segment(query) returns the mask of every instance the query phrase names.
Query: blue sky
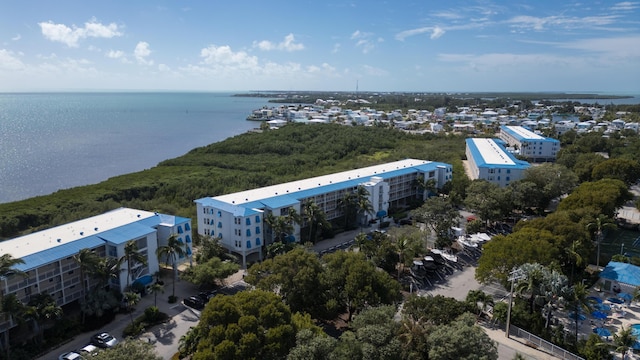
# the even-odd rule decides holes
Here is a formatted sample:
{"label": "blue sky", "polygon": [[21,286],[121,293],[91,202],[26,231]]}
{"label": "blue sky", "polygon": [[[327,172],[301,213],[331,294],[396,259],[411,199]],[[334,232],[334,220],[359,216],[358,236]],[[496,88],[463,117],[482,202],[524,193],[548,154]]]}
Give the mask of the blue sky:
{"label": "blue sky", "polygon": [[304,1],[263,0],[209,1],[139,1],[3,0],[0,4],[0,91],[95,90],[193,90],[216,91],[281,90],[321,90],[354,91],[357,85],[363,91],[571,91],[640,93],[640,1],[433,1],[424,0],[375,1]]}

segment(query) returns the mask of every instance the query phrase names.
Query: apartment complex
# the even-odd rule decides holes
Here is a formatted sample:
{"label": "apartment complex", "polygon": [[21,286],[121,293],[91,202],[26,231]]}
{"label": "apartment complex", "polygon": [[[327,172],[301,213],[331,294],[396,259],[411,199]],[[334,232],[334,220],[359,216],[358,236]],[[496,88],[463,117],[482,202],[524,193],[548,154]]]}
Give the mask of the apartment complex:
{"label": "apartment complex", "polygon": [[542,162],[555,161],[557,154],[560,149],[560,141],[555,139],[541,136],[521,126],[500,126],[500,138],[510,146],[517,149],[517,153],[532,162]]}
{"label": "apartment complex", "polygon": [[470,172],[469,176],[472,180],[479,179],[483,179],[496,184],[502,187],[509,185],[511,182],[519,180],[524,176],[524,171],[531,166],[528,162],[516,159],[513,155],[505,150],[503,141],[497,139],[481,138],[468,138],[466,141],[466,155],[468,163],[468,168]]}
{"label": "apartment complex", "polygon": [[[263,221],[268,214],[276,216],[286,215],[291,208],[301,215],[303,204],[311,200],[320,207],[329,221],[344,216],[340,201],[347,193],[355,192],[360,185],[367,190],[374,217],[385,217],[390,207],[403,207],[416,198],[424,199],[425,191],[417,187],[415,181],[421,177],[427,180],[433,179],[437,188],[441,187],[452,178],[452,166],[448,164],[414,159],[407,159],[399,161],[352,170],[250,190],[214,197],[207,197],[195,200],[197,211],[198,234],[221,238],[221,243],[227,250],[240,256],[244,268],[248,261],[261,260],[264,246],[272,241],[271,231]],[[289,241],[300,241],[300,225],[295,225],[293,233],[289,235]]]}
{"label": "apartment complex", "polygon": [[[151,276],[160,269],[155,250],[160,246],[165,246],[170,235],[175,235],[179,242],[183,243],[186,256],[178,260],[184,262],[191,256],[192,248],[191,219],[127,208],[120,208],[99,215],[5,241],[0,242],[0,253],[9,254],[25,262],[12,267],[26,273],[25,277],[17,275],[0,277],[0,288],[4,295],[13,294],[24,303],[28,303],[31,296],[45,292],[53,296],[58,305],[62,306],[79,299],[82,295],[82,287],[79,267],[73,256],[83,249],[90,249],[102,257],[122,258],[125,246],[130,240],[136,241],[139,252],[147,258],[147,265],[137,264],[133,267],[133,275],[129,282],[137,281],[145,285],[151,282]],[[113,279],[110,285],[124,291],[127,284],[127,264],[123,262],[119,278]],[[16,325],[8,321],[0,323],[0,333]],[[96,280],[86,278],[88,286],[94,285]]]}

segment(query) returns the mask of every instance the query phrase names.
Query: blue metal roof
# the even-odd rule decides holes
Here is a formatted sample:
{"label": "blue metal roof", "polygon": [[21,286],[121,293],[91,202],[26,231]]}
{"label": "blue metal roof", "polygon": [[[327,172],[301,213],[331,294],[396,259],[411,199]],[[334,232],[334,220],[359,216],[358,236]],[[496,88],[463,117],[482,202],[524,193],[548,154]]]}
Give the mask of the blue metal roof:
{"label": "blue metal roof", "polygon": [[266,207],[273,209],[282,208],[297,205],[299,201],[296,197],[286,194],[288,195],[282,194],[284,195],[280,195],[259,200],[259,202],[263,203]]}
{"label": "blue metal roof", "polygon": [[13,268],[22,271],[27,271],[58,260],[77,254],[81,249],[88,248],[95,248],[105,244],[104,240],[95,235],[93,235],[88,237],[66,243],[23,257],[24,264],[16,264]]}
{"label": "blue metal roof", "polygon": [[627,263],[615,262],[611,261],[607,265],[600,274],[600,278],[612,280],[631,285],[635,287],[640,286],[640,267]]}
{"label": "blue metal roof", "polygon": [[[501,125],[501,131],[509,133],[512,136],[519,141],[530,141],[551,142],[555,142],[559,143],[559,140],[547,137],[537,138],[526,137],[513,130],[509,127],[505,125]],[[529,131],[533,131],[528,127],[524,126],[521,127]],[[540,135],[535,134],[539,137]]]}
{"label": "blue metal roof", "polygon": [[134,223],[128,224],[117,228],[106,231],[96,235],[97,236],[106,241],[110,242],[114,244],[121,244],[133,239],[140,238],[157,231],[153,228],[136,222]]}
{"label": "blue metal roof", "polygon": [[[504,155],[508,157],[515,164],[495,164],[487,163],[472,138],[468,138],[466,141],[467,146],[470,151],[476,166],[486,168],[501,168],[522,169],[526,169],[530,167],[529,163],[525,161],[519,160],[509,152],[503,149]],[[495,139],[491,139],[499,145],[505,143],[501,141],[497,142]]]}

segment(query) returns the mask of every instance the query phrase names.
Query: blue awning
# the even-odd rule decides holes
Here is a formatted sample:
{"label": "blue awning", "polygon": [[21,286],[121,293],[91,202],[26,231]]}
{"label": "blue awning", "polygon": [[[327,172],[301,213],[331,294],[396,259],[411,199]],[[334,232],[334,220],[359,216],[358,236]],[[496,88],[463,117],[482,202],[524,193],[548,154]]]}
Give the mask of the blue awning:
{"label": "blue awning", "polygon": [[133,283],[134,284],[138,283],[144,286],[146,286],[152,283],[153,281],[153,277],[150,275],[145,275],[135,280]]}

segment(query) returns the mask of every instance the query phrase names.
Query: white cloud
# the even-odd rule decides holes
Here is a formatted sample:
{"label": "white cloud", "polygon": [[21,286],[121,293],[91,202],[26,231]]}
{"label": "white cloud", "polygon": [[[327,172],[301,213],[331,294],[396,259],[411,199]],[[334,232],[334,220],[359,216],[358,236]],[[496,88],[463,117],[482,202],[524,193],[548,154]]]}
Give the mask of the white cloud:
{"label": "white cloud", "polygon": [[134,52],[134,56],[138,62],[139,64],[148,65],[153,65],[153,60],[149,60],[147,59],[151,53],[151,51],[147,42],[141,41],[136,45]]}
{"label": "white cloud", "polygon": [[602,38],[584,39],[571,42],[559,43],[554,44],[558,47],[580,50],[605,54],[610,57],[623,58],[636,57],[640,62],[640,34],[639,36],[635,36],[611,38]]}
{"label": "white cloud", "polygon": [[640,3],[639,2],[635,2],[625,1],[626,2],[621,2],[614,4],[611,8],[611,10],[616,11],[630,11],[640,7]]}
{"label": "white cloud", "polygon": [[437,39],[441,37],[445,32],[445,30],[438,26],[435,26],[432,30],[431,32],[430,39]]}
{"label": "white cloud", "polygon": [[70,47],[78,47],[79,40],[91,37],[98,38],[111,38],[124,35],[119,30],[117,24],[113,23],[106,25],[97,22],[97,21],[94,17],[82,27],[80,28],[74,25],[71,28],[63,24],[56,24],[51,21],[38,23],[41,29],[43,35],[46,39],[57,42],[61,42]]}
{"label": "white cloud", "polygon": [[341,45],[340,43],[335,43],[333,47],[331,53],[335,53],[334,54],[339,52]]}
{"label": "white cloud", "polygon": [[513,27],[518,29],[542,31],[551,28],[560,28],[566,30],[589,28],[596,28],[608,25],[614,24],[618,21],[618,17],[613,15],[603,15],[601,16],[577,17],[555,16],[544,17],[524,16],[517,16],[512,18],[507,21]]}
{"label": "white cloud", "polygon": [[364,32],[359,31],[361,30],[357,30],[351,34],[350,39],[352,40],[356,40],[356,47],[361,49],[364,54],[368,53],[375,48],[374,42],[371,39],[373,35],[372,33]]}
{"label": "white cloud", "polygon": [[109,58],[116,59],[124,58],[125,54],[123,51],[119,50],[109,50],[105,55]]}
{"label": "white cloud", "polygon": [[295,51],[304,50],[304,45],[300,43],[295,43],[295,36],[291,33],[286,35],[283,41],[277,44],[275,44],[267,40],[263,40],[259,42],[254,41],[253,47],[264,51],[279,50],[291,52]]}
{"label": "white cloud", "polygon": [[403,31],[395,35],[396,40],[404,41],[405,38],[426,33],[431,33],[430,38],[434,40],[439,38],[446,32],[445,29],[439,26],[435,26],[431,27],[424,27],[413,29]]}
{"label": "white cloud", "polygon": [[18,58],[14,52],[4,49],[0,49],[0,70],[9,70],[14,71],[19,70],[23,70],[25,67],[24,63]]}
{"label": "white cloud", "polygon": [[159,64],[158,66],[158,70],[162,72],[167,72],[171,70],[170,67],[165,64]]}
{"label": "white cloud", "polygon": [[388,71],[373,66],[367,65],[363,65],[363,71],[369,76],[386,76],[388,75]]}
{"label": "white cloud", "polygon": [[258,58],[250,55],[243,51],[235,52],[228,46],[222,46],[210,45],[210,46],[201,50],[201,55],[205,64],[215,66],[229,66],[239,68],[255,68],[258,64]]}
{"label": "white cloud", "polygon": [[13,41],[17,41],[21,39],[21,35],[20,34],[16,34],[16,36],[12,37],[11,40]]}

